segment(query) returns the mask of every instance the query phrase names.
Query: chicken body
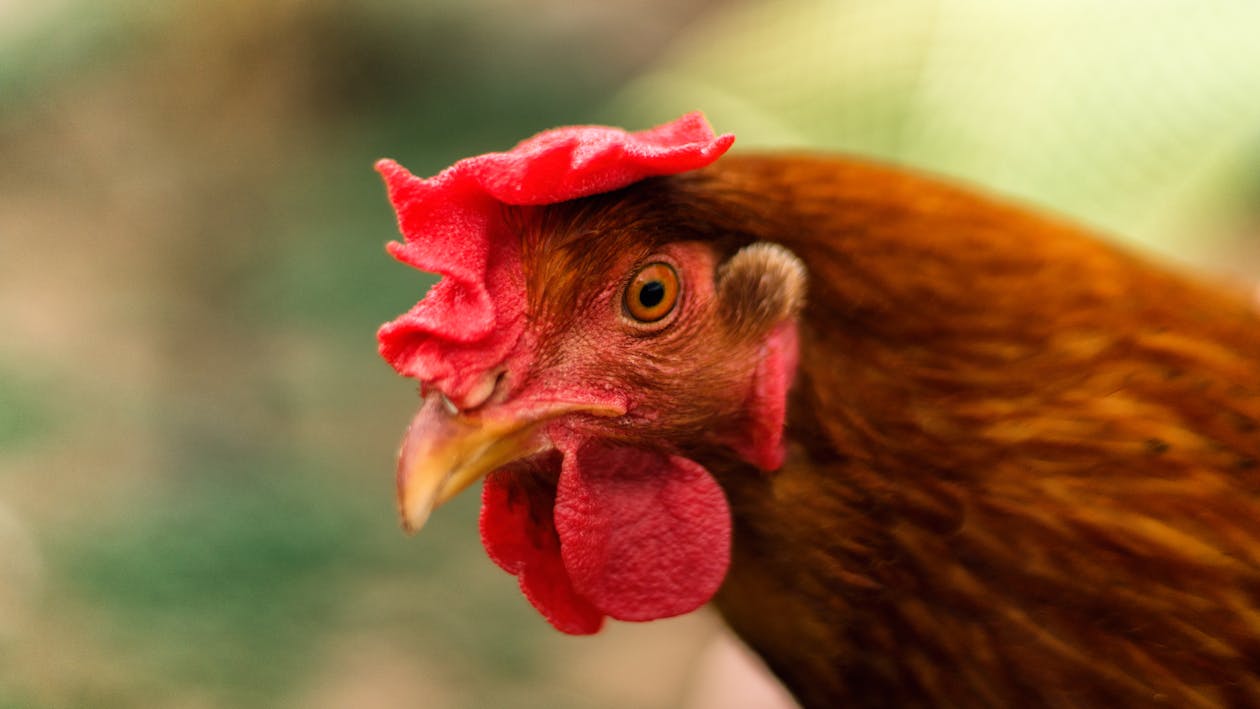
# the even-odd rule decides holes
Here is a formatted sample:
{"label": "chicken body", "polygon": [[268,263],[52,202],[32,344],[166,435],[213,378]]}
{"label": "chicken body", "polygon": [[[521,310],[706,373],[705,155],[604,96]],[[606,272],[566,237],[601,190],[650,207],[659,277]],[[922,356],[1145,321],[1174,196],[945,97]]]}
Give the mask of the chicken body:
{"label": "chicken body", "polygon": [[[1260,319],[1243,297],[1176,275],[1070,226],[901,171],[831,157],[702,155],[705,167],[669,165],[653,177],[552,199],[553,185],[587,185],[589,179],[537,180],[529,170],[473,186],[468,175],[564,144],[550,133],[511,152],[473,158],[426,182],[389,163],[383,169],[407,240],[394,255],[448,276],[415,310],[381,329],[382,352],[400,372],[420,379],[427,395],[404,444],[398,473],[404,523],[419,526],[432,508],[485,474],[481,531],[488,552],[554,626],[569,633],[596,633],[604,619],[647,620],[690,611],[712,597],[728,622],[806,707],[1260,707]],[[703,127],[693,145],[729,147]],[[547,193],[518,200],[515,181]],[[571,157],[562,151],[537,163],[549,170]],[[646,133],[655,147],[677,124]],[[424,221],[448,207],[457,219]]]}
{"label": "chicken body", "polygon": [[705,170],[667,178],[654,186],[721,243],[769,240],[790,248],[809,268],[809,300],[800,317],[800,361],[787,419],[788,456],[781,471],[763,475],[716,449],[695,450],[694,458],[713,471],[729,498],[734,524],[732,567],[715,601],[725,618],[807,707],[1260,706],[1260,322],[1243,298],[1200,285],[1117,250],[1071,227],[894,170],[828,159],[732,156]]}

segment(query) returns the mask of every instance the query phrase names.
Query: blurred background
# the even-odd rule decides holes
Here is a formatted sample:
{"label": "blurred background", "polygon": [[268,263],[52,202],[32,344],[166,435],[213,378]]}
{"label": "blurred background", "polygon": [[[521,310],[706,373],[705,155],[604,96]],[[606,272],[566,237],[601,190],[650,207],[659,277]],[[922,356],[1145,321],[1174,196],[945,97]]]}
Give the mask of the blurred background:
{"label": "blurred background", "polygon": [[402,535],[394,518],[392,455],[417,402],[414,387],[377,358],[374,330],[418,301],[431,281],[384,255],[396,226],[371,162],[389,155],[421,175],[557,125],[595,121],[640,129],[701,108],[720,132],[737,132],[737,147],[804,147],[860,153],[952,177],[1075,218],[1140,251],[1235,282],[1255,281],[1260,269],[1260,5],[1255,2],[982,0],[609,0],[581,4],[555,0],[301,1],[0,0],[0,707],[733,707],[716,696],[712,653],[721,626],[709,611],[647,625],[613,624],[596,638],[567,638],[551,630],[479,548],[474,494],[445,507],[415,539]]}

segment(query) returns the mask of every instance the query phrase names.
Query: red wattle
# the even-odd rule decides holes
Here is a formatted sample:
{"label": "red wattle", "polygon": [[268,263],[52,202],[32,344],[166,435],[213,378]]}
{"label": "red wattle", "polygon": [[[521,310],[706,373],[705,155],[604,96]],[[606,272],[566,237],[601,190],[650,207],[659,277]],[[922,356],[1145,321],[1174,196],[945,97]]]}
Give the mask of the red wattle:
{"label": "red wattle", "polygon": [[490,558],[504,570],[517,576],[522,592],[534,607],[559,631],[576,635],[594,634],[602,627],[604,614],[575,591],[562,561],[559,542],[552,516],[554,492],[539,486],[522,486],[509,473],[498,473],[488,477],[484,482],[480,526],[483,544]]}
{"label": "red wattle", "polygon": [[553,516],[564,563],[574,588],[604,614],[625,621],[645,621],[688,613],[707,602],[721,585],[730,560],[731,520],[725,496],[713,477],[699,464],[682,457],[588,440],[565,452]]}
{"label": "red wattle", "polygon": [[555,628],[570,634],[590,634],[599,631],[605,615],[625,621],[646,621],[688,613],[710,600],[723,581],[730,559],[730,514],[723,492],[708,472],[697,463],[681,457],[594,441],[563,441],[565,450],[558,486],[555,490],[524,473],[501,471],[486,478],[480,522],[482,541],[492,561],[517,577],[524,595]]}

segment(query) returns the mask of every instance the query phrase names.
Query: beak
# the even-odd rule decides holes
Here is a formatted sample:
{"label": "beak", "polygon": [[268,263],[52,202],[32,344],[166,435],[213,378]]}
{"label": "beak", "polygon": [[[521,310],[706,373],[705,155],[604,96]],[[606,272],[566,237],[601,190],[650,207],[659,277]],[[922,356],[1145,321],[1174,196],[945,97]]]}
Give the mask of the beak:
{"label": "beak", "polygon": [[494,410],[469,414],[456,413],[439,392],[429,394],[408,428],[399,453],[397,471],[397,493],[402,526],[409,533],[414,533],[424,525],[432,511],[489,473],[510,463],[550,449],[552,445],[542,431],[545,423],[564,414],[582,412],[602,416],[616,416],[625,412],[611,407],[570,404],[560,404],[522,409]]}

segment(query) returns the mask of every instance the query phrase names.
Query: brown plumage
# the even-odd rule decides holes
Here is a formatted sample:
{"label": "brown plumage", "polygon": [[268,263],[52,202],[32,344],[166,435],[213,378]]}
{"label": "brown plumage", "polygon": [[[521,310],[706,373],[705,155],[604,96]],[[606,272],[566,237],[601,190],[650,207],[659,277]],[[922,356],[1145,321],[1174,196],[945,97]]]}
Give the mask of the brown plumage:
{"label": "brown plumage", "polygon": [[[641,255],[672,241],[707,241],[719,264],[753,241],[781,244],[803,261],[809,278],[800,322],[800,363],[788,408],[788,462],[775,474],[760,473],[718,443],[740,412],[710,409],[698,390],[679,397],[679,427],[656,427],[657,445],[671,445],[714,472],[729,500],[734,521],[733,564],[716,600],[724,617],[806,707],[861,706],[1260,706],[1260,321],[1243,298],[1128,254],[1072,226],[892,169],[827,158],[731,156],[704,170],[642,182],[614,193],[514,214],[525,232],[538,234],[549,262],[561,292],[603,265],[625,250]],[[721,351],[684,353],[720,367],[742,329],[762,331],[757,310],[799,307],[799,295],[790,297],[720,286],[718,304],[727,323]],[[594,254],[562,235],[605,233]]]}

